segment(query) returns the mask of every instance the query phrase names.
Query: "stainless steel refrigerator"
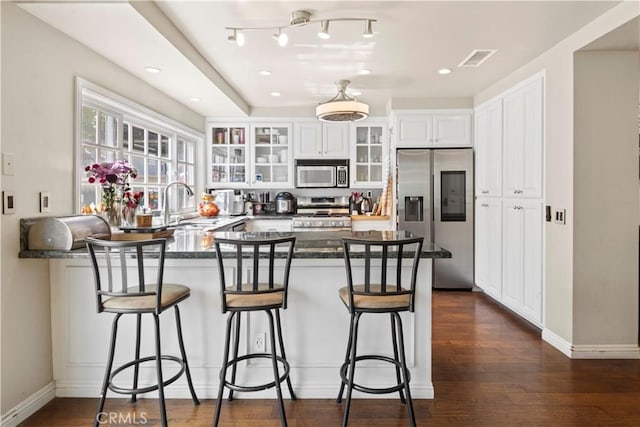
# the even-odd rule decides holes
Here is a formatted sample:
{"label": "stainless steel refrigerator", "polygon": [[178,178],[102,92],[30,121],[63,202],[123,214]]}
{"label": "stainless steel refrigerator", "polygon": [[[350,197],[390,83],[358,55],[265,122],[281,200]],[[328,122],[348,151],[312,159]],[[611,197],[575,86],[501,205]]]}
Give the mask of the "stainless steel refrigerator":
{"label": "stainless steel refrigerator", "polygon": [[424,237],[426,242],[432,242],[450,251],[453,257],[449,259],[434,259],[434,274],[433,287],[448,289],[473,289],[473,150],[469,148],[455,149],[398,149],[396,158],[397,162],[397,203],[398,229],[407,230]]}

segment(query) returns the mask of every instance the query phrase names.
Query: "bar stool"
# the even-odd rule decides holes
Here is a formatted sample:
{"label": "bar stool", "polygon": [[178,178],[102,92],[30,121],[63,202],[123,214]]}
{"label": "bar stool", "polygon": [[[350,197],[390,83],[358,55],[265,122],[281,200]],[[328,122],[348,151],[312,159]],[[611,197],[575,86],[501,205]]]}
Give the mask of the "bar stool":
{"label": "bar stool", "polygon": [[[136,401],[137,394],[158,390],[162,426],[167,426],[167,420],[164,396],[164,387],[174,382],[184,373],[186,376],[193,403],[199,405],[199,401],[194,390],[183,341],[178,303],[190,297],[190,290],[187,286],[163,283],[164,264],[166,245],[166,239],[158,239],[135,241],[112,241],[86,238],[86,245],[89,252],[94,274],[98,313],[105,312],[115,314],[112,324],[110,344],[106,369],[94,423],[96,427],[100,424],[108,388],[118,394],[130,394],[132,403]],[[136,329],[135,358],[114,369],[113,364],[119,319],[125,314],[135,314],[137,318]],[[174,306],[178,340],[181,356],[161,355],[159,314]],[[154,320],[155,356],[140,357],[140,346],[142,314],[151,314]],[[157,384],[141,387],[137,386],[140,363],[155,361]],[[130,367],[134,367],[132,388],[121,387],[115,384],[114,379],[118,374]],[[163,379],[161,360],[176,362],[180,368],[170,379]]]}
{"label": "bar stool", "polygon": [[[347,426],[352,393],[354,389],[364,393],[381,394],[398,392],[401,402],[407,404],[411,426],[416,426],[412,400],[409,386],[410,376],[406,363],[402,322],[399,312],[414,312],[415,289],[419,262],[424,239],[403,231],[374,232],[354,233],[355,237],[342,239],[348,286],[339,289],[339,296],[350,313],[350,330],[344,362],[340,370],[341,384],[336,403],[341,403],[345,385],[347,389],[343,420],[343,427]],[[358,330],[360,319],[364,313],[389,314],[391,321],[391,333],[394,357],[375,354],[357,355]],[[375,360],[389,363],[395,366],[397,384],[388,387],[372,388],[354,383],[356,363],[363,360]],[[407,286],[403,287],[402,263],[405,259],[411,262],[410,275]],[[351,261],[355,258],[363,258],[363,269],[356,268]],[[390,274],[391,284],[387,279],[389,270],[395,267],[395,275]],[[354,274],[359,279],[354,285]]]}
{"label": "bar stool", "polygon": [[[213,423],[216,427],[219,421],[224,390],[225,387],[229,389],[228,401],[233,401],[233,391],[250,392],[264,390],[275,387],[278,400],[282,426],[287,426],[285,411],[280,384],[285,380],[292,400],[297,400],[289,377],[290,367],[286,357],[281,328],[280,309],[287,309],[288,280],[293,252],[296,238],[288,233],[243,233],[223,232],[214,234],[214,241],[219,270],[222,312],[229,313],[226,325],[224,352],[220,377],[220,383]],[[240,329],[241,313],[265,311],[269,324],[269,339],[270,353],[249,353],[238,357],[240,338]],[[257,358],[271,359],[274,377],[273,381],[264,384],[251,386],[235,384],[238,362]],[[283,266],[276,275],[275,255],[285,260]],[[233,339],[233,357],[229,360],[231,339]],[[247,268],[251,272],[244,281],[243,273]],[[227,370],[231,366],[231,378],[227,381]],[[278,357],[276,347],[276,332],[280,353]],[[279,370],[278,363],[282,364],[282,374]],[[228,282],[226,276],[229,271],[231,277]]]}

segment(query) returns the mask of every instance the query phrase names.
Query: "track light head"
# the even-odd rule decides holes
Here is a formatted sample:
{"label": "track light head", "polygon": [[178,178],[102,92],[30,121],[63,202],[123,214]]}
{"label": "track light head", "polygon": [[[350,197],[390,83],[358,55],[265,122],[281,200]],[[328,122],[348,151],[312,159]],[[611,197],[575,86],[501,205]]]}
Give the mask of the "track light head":
{"label": "track light head", "polygon": [[328,31],[329,24],[329,20],[325,20],[321,21],[321,29],[317,34],[321,39],[325,39],[325,40],[330,38],[330,35]]}

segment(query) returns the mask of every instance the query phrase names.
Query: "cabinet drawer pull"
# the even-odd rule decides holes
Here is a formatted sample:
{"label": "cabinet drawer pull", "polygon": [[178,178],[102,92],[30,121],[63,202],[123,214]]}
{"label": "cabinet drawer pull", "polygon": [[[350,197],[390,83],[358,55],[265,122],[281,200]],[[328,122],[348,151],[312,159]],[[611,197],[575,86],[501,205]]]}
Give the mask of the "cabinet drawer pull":
{"label": "cabinet drawer pull", "polygon": [[482,190],[481,193],[483,194],[487,194],[490,192],[487,190]]}
{"label": "cabinet drawer pull", "polygon": [[487,207],[490,205],[483,203],[481,206],[486,208]]}

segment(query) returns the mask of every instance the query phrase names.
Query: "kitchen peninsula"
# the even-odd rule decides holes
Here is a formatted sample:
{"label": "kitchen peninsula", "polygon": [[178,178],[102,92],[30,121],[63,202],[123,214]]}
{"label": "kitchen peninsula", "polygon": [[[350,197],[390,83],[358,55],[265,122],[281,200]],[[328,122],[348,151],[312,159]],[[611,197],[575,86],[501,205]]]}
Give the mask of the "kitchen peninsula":
{"label": "kitchen peninsula", "polygon": [[[290,275],[288,308],[282,313],[283,331],[294,389],[300,398],[334,398],[340,385],[339,368],[342,363],[348,335],[349,316],[338,296],[338,289],[346,284],[341,237],[364,235],[358,232],[334,231],[330,232],[293,232],[297,239]],[[108,343],[99,337],[107,336],[111,320],[95,313],[93,277],[86,252],[83,248],[70,251],[21,251],[21,258],[49,258],[50,276],[54,374],[57,397],[96,397],[101,384]],[[185,344],[196,390],[201,398],[215,398],[221,361],[225,318],[220,311],[218,275],[214,248],[215,228],[187,226],[178,228],[168,244],[164,283],[183,283],[191,288],[191,297],[182,304],[181,310]],[[407,355],[412,377],[412,392],[415,398],[434,398],[431,377],[431,283],[433,258],[448,258],[452,253],[425,242],[419,270],[415,314],[403,313]],[[390,332],[388,316],[372,316],[361,326],[360,352],[389,353],[388,341],[378,336]],[[371,387],[395,383],[395,370],[378,363],[362,367],[360,382]],[[263,313],[251,314],[248,322],[243,322],[245,341],[241,344],[251,349],[254,337],[268,330]],[[248,377],[238,379],[257,383],[272,376],[270,361],[252,362],[238,373]],[[133,320],[123,318],[119,338],[126,344],[117,347],[132,352],[134,347],[125,345],[134,339]],[[179,381],[166,390],[167,397],[187,398],[189,394],[186,382]],[[143,353],[152,354],[153,344],[144,338],[152,336],[152,323],[143,320]],[[176,335],[166,331],[162,342],[165,353],[177,352]],[[151,366],[142,366],[141,378],[151,383],[156,375]],[[273,394],[267,391],[240,396],[270,398]],[[363,234],[376,237],[386,232],[372,231]],[[125,360],[124,350],[119,355],[116,351],[116,362]],[[161,316],[163,322],[174,322],[173,316]],[[120,381],[127,381],[125,373]]]}

